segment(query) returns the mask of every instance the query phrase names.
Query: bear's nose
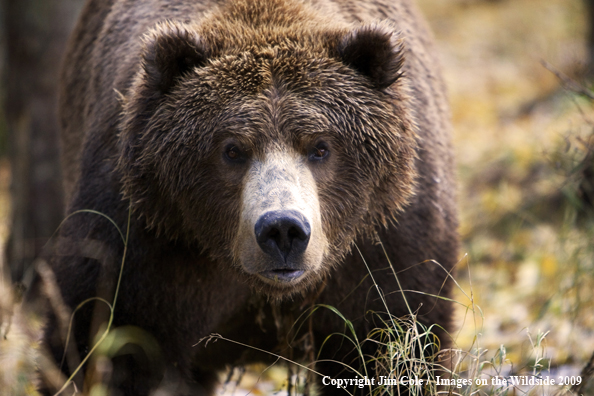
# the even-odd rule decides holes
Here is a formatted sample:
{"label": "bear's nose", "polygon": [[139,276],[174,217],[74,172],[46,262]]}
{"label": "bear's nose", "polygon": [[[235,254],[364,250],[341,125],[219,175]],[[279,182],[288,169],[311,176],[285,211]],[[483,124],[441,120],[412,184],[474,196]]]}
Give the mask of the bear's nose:
{"label": "bear's nose", "polygon": [[[288,255],[298,255],[306,250],[311,234],[311,228],[309,223],[301,213],[293,210],[270,211],[262,215],[255,224],[255,234],[257,242],[263,251],[273,257],[282,257],[284,263],[287,263]],[[289,268],[281,268],[278,270],[284,270]]]}

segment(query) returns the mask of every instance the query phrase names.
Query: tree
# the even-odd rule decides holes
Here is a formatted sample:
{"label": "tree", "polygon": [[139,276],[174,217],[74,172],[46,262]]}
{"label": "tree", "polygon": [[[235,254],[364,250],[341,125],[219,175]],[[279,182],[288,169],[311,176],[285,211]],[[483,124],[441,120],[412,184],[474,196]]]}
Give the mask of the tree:
{"label": "tree", "polygon": [[12,209],[10,230],[11,234],[7,243],[6,257],[13,281],[21,282],[30,271],[32,261],[41,254],[42,248],[56,229],[63,217],[62,191],[60,171],[57,106],[57,89],[60,60],[70,31],[82,5],[82,1],[72,0],[6,0],[2,2],[4,20],[3,24],[6,56],[4,79],[4,106],[8,135],[8,146],[12,177],[11,188]]}

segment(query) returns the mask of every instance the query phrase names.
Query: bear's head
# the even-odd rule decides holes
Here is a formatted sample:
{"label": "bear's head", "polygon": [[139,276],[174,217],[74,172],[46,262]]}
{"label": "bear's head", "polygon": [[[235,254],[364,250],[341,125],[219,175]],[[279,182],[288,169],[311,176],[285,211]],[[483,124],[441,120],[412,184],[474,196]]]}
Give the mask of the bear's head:
{"label": "bear's head", "polygon": [[197,246],[221,265],[229,265],[261,291],[279,297],[303,291],[322,280],[349,251],[357,235],[370,233],[395,217],[414,193],[416,136],[402,70],[404,58],[403,41],[388,22],[353,27],[322,20],[305,11],[291,11],[292,18],[285,17],[286,11],[258,12],[234,9],[212,14],[196,26],[172,21],[159,24],[144,37],[141,66],[123,100],[123,118],[120,125],[118,171],[122,178],[123,192],[135,210],[158,235]]}

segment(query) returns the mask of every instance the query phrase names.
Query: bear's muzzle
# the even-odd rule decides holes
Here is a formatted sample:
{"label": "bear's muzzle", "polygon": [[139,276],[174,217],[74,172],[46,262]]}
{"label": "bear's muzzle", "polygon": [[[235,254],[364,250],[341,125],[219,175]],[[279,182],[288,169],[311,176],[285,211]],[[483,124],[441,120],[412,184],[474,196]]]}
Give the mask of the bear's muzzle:
{"label": "bear's muzzle", "polygon": [[300,256],[304,253],[308,245],[311,234],[311,226],[305,217],[297,211],[293,210],[279,210],[268,212],[261,216],[256,223],[254,230],[256,239],[261,249],[274,260],[268,263],[272,264],[269,268],[259,273],[259,275],[273,280],[286,281],[297,280],[305,271],[299,267]]}

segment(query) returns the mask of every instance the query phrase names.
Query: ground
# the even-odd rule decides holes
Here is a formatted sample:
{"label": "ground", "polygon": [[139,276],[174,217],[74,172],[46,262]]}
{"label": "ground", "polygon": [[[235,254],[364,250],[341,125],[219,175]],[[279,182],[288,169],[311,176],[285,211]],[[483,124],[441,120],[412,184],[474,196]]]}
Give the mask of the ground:
{"label": "ground", "polygon": [[[458,278],[468,294],[471,280],[475,304],[482,308],[481,347],[493,350],[504,344],[512,361],[519,364],[528,329],[533,334],[550,331],[546,339],[553,364],[584,361],[594,350],[594,337],[588,329],[593,328],[591,283],[580,276],[590,274],[594,269],[591,257],[592,224],[575,224],[576,208],[557,198],[570,196],[575,183],[570,174],[586,149],[578,142],[592,137],[594,113],[590,102],[560,88],[559,78],[541,64],[544,60],[562,73],[578,77],[586,59],[584,7],[581,1],[459,1],[445,2],[422,0],[421,4],[433,28],[441,54],[452,105],[460,187],[461,234],[467,255],[461,262]],[[459,345],[465,350],[477,332],[471,326],[463,326]],[[469,301],[460,295],[459,302]]]}

